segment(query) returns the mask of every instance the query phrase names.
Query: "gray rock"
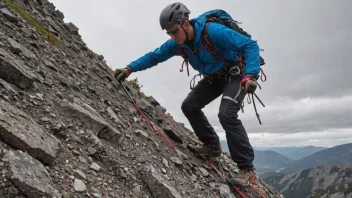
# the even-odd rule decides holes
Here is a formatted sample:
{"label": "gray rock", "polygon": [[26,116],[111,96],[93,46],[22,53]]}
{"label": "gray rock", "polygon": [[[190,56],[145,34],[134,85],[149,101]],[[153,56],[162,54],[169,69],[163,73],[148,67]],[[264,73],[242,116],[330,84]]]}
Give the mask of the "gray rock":
{"label": "gray rock", "polygon": [[122,125],[125,129],[126,127],[116,115],[111,107],[108,107],[107,110],[108,113],[115,122]]}
{"label": "gray rock", "polygon": [[160,105],[160,104],[156,99],[155,100],[153,96],[149,96],[148,99],[148,100],[151,104],[155,106]]}
{"label": "gray rock", "polygon": [[90,167],[90,169],[97,171],[99,171],[101,168],[97,163],[93,162]]}
{"label": "gray rock", "polygon": [[31,69],[22,63],[22,62],[15,59],[8,53],[1,48],[0,49],[0,77],[7,81],[8,82],[12,83],[21,88],[26,88],[32,86],[33,82],[34,82],[35,76],[31,71]]}
{"label": "gray rock", "polygon": [[165,174],[168,172],[163,168],[162,169],[162,173]]}
{"label": "gray rock", "polygon": [[38,161],[26,153],[21,151],[8,151],[2,160],[8,162],[10,166],[10,170],[7,174],[7,176],[16,186],[22,193],[30,197],[51,197],[56,196],[54,187],[52,186],[52,182],[49,174],[46,168]]}
{"label": "gray rock", "polygon": [[88,130],[86,131],[80,130],[79,132],[83,137],[81,138],[98,152],[102,152],[106,150],[105,149],[104,145],[98,137],[92,132]]}
{"label": "gray rock", "polygon": [[181,136],[174,130],[169,126],[165,126],[167,127],[164,127],[164,130],[167,135],[173,140],[181,144],[183,144],[183,140]]}
{"label": "gray rock", "polygon": [[75,98],[73,103],[68,102],[67,100],[63,100],[61,103],[62,110],[68,113],[73,117],[75,117],[79,118],[82,122],[82,124],[86,127],[91,129],[95,135],[98,135],[98,137],[103,138],[115,144],[117,144],[120,139],[122,136],[120,132],[105,121],[103,117],[93,108],[89,105]]}
{"label": "gray rock", "polygon": [[12,86],[1,78],[0,79],[0,83],[6,90],[15,95],[19,95],[18,94],[12,87]]}
{"label": "gray rock", "polygon": [[101,198],[101,195],[97,193],[93,193],[93,196],[96,198]]}
{"label": "gray rock", "polygon": [[149,138],[148,132],[147,134],[145,131],[138,129],[136,130],[135,131],[135,132],[137,135],[140,134],[147,138]]}
{"label": "gray rock", "polygon": [[73,23],[69,22],[70,23],[65,24],[69,31],[74,34],[78,34],[79,27],[78,29]]}
{"label": "gray rock", "polygon": [[16,54],[23,53],[23,55],[27,58],[31,59],[35,59],[36,57],[34,53],[33,53],[25,47],[20,44],[13,39],[12,39],[8,37],[7,39],[10,44],[10,49],[12,52]]}
{"label": "gray rock", "polygon": [[182,161],[177,157],[172,157],[169,159],[177,165],[182,165]]}
{"label": "gray rock", "polygon": [[78,179],[75,179],[74,182],[74,188],[76,192],[82,192],[86,191],[86,185],[83,183],[84,182]]}
{"label": "gray rock", "polygon": [[163,159],[163,164],[166,165],[164,166],[168,168],[169,166],[168,162],[164,157]]}
{"label": "gray rock", "polygon": [[205,177],[209,175],[208,171],[202,167],[199,167],[199,171],[201,172],[204,177],[205,175]]}
{"label": "gray rock", "polygon": [[144,167],[143,166],[142,172],[143,176],[143,180],[147,183],[149,189],[153,195],[154,197],[173,198],[180,198],[182,197],[177,191],[167,180],[162,178],[158,172],[156,171],[152,165],[148,165]]}
{"label": "gray rock", "polygon": [[210,185],[213,190],[217,190],[219,193],[221,198],[235,198],[235,197],[232,193],[228,185],[219,183],[211,183]]}
{"label": "gray rock", "polygon": [[59,72],[58,68],[54,66],[54,64],[52,62],[48,61],[44,61],[45,66],[46,66],[56,72]]}
{"label": "gray rock", "polygon": [[63,20],[65,16],[64,15],[61,11],[57,10],[56,11],[56,15],[62,20]]}
{"label": "gray rock", "polygon": [[142,194],[141,187],[142,186],[138,185],[136,186],[132,189],[132,191],[133,193],[136,198],[142,198]]}
{"label": "gray rock", "polygon": [[0,104],[0,138],[9,144],[15,147],[24,151],[27,151],[30,155],[44,163],[50,164],[55,161],[56,156],[59,146],[60,140],[59,140],[48,132],[45,132],[45,129],[33,120],[30,116],[8,103],[1,99]]}
{"label": "gray rock", "polygon": [[1,8],[0,10],[0,14],[4,15],[6,19],[14,23],[14,22],[18,22],[16,21],[18,20],[16,16],[11,13],[7,8]]}

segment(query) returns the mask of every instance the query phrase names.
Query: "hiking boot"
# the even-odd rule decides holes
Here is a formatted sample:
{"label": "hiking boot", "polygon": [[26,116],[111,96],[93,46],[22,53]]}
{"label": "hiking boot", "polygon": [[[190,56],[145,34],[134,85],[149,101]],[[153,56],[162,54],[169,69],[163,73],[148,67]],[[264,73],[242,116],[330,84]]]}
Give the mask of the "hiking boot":
{"label": "hiking boot", "polygon": [[216,156],[220,156],[222,153],[221,145],[220,144],[214,145],[209,144],[206,144],[202,145],[196,145],[198,146],[189,145],[189,149],[197,155],[199,156],[200,155],[204,157],[207,157],[209,155]]}
{"label": "hiking boot", "polygon": [[229,181],[232,185],[236,186],[240,185],[241,186],[247,186],[251,183],[253,183],[256,179],[256,175],[255,170],[241,169],[234,177],[229,179]]}

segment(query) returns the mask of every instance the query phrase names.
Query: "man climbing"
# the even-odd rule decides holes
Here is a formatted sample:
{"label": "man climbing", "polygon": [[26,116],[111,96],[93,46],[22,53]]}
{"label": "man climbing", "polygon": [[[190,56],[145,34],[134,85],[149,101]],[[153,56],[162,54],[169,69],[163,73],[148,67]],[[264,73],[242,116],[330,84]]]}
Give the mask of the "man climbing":
{"label": "man climbing", "polygon": [[[232,182],[241,185],[246,186],[255,175],[254,167],[252,163],[254,159],[254,153],[245,129],[238,117],[238,111],[240,110],[243,99],[247,93],[253,93],[256,89],[258,76],[260,69],[260,61],[259,48],[256,42],[221,24],[212,22],[206,23],[206,15],[222,11],[218,10],[210,11],[194,19],[189,19],[190,12],[184,4],[180,3],[172,3],[163,9],[160,15],[160,23],[161,27],[171,38],[153,51],[148,53],[129,64],[124,68],[115,70],[114,76],[118,81],[123,80],[128,77],[131,73],[147,69],[165,61],[174,56],[185,56],[192,67],[205,77],[194,87],[183,102],[181,107],[184,114],[189,121],[194,131],[203,145],[193,147],[199,154],[205,156],[212,155],[217,156],[222,153],[218,135],[208,121],[202,110],[208,104],[221,95],[222,97],[218,115],[220,122],[226,133],[228,145],[232,159],[236,162],[240,170],[236,177],[229,180]],[[208,37],[217,51],[221,52],[223,59],[213,56],[208,49],[204,49],[204,43],[201,36],[206,24]],[[237,54],[243,54],[243,59],[245,59],[245,68],[242,62]]]}

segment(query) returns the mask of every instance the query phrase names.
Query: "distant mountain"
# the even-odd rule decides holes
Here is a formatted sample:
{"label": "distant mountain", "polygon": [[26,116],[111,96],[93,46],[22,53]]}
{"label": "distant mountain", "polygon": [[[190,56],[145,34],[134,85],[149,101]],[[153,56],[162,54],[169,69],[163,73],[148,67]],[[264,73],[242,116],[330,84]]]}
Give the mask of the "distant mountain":
{"label": "distant mountain", "polygon": [[261,151],[271,150],[281,154],[292,159],[296,160],[301,159],[314,153],[328,148],[326,147],[320,147],[310,146],[306,146],[304,147],[255,147],[256,150]]}
{"label": "distant mountain", "polygon": [[254,167],[255,165],[258,174],[260,175],[260,174],[274,169],[279,166],[282,166],[288,163],[293,161],[293,160],[278,153],[274,151],[260,151],[254,150],[255,152]]}
{"label": "distant mountain", "polygon": [[286,174],[294,172],[300,170],[302,170],[310,168],[317,166],[324,166],[332,164],[334,164],[342,162],[352,162],[352,143],[348,143],[350,144],[346,144],[337,146],[323,150],[306,157],[302,159],[291,162],[282,166],[278,166],[274,172],[267,172],[264,174],[262,174],[262,178],[265,178],[272,175],[282,174]]}
{"label": "distant mountain", "polygon": [[327,147],[321,147],[309,146],[305,146],[307,147],[299,148],[290,153],[286,154],[286,156],[292,159],[297,160],[298,160],[310,155],[325,149],[327,149]]}
{"label": "distant mountain", "polygon": [[254,147],[254,149],[260,151],[264,151],[271,150],[276,152],[282,155],[287,156],[287,154],[291,153],[297,150],[303,148],[301,147]]}
{"label": "distant mountain", "polygon": [[[255,158],[253,163],[256,169],[258,175],[262,174],[262,173],[274,170],[279,166],[282,166],[288,163],[293,161],[293,160],[274,151],[260,151],[254,150],[255,154]],[[226,140],[222,140],[220,141],[223,152],[225,152],[229,153],[228,145]]]}
{"label": "distant mountain", "polygon": [[322,197],[329,198],[352,197],[352,162],[345,162],[332,165],[325,166],[321,166],[313,168],[307,169],[282,176],[272,176],[264,179],[265,182],[273,186],[277,190],[284,195],[285,198],[307,197],[309,198]]}

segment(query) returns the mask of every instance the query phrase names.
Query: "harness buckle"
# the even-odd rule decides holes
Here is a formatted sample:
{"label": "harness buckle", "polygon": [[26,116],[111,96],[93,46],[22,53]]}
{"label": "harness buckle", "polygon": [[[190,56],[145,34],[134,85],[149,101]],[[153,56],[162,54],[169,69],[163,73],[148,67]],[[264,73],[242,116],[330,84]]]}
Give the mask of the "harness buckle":
{"label": "harness buckle", "polygon": [[238,66],[234,66],[229,69],[229,73],[234,76],[237,75],[239,75],[241,71],[239,67]]}

